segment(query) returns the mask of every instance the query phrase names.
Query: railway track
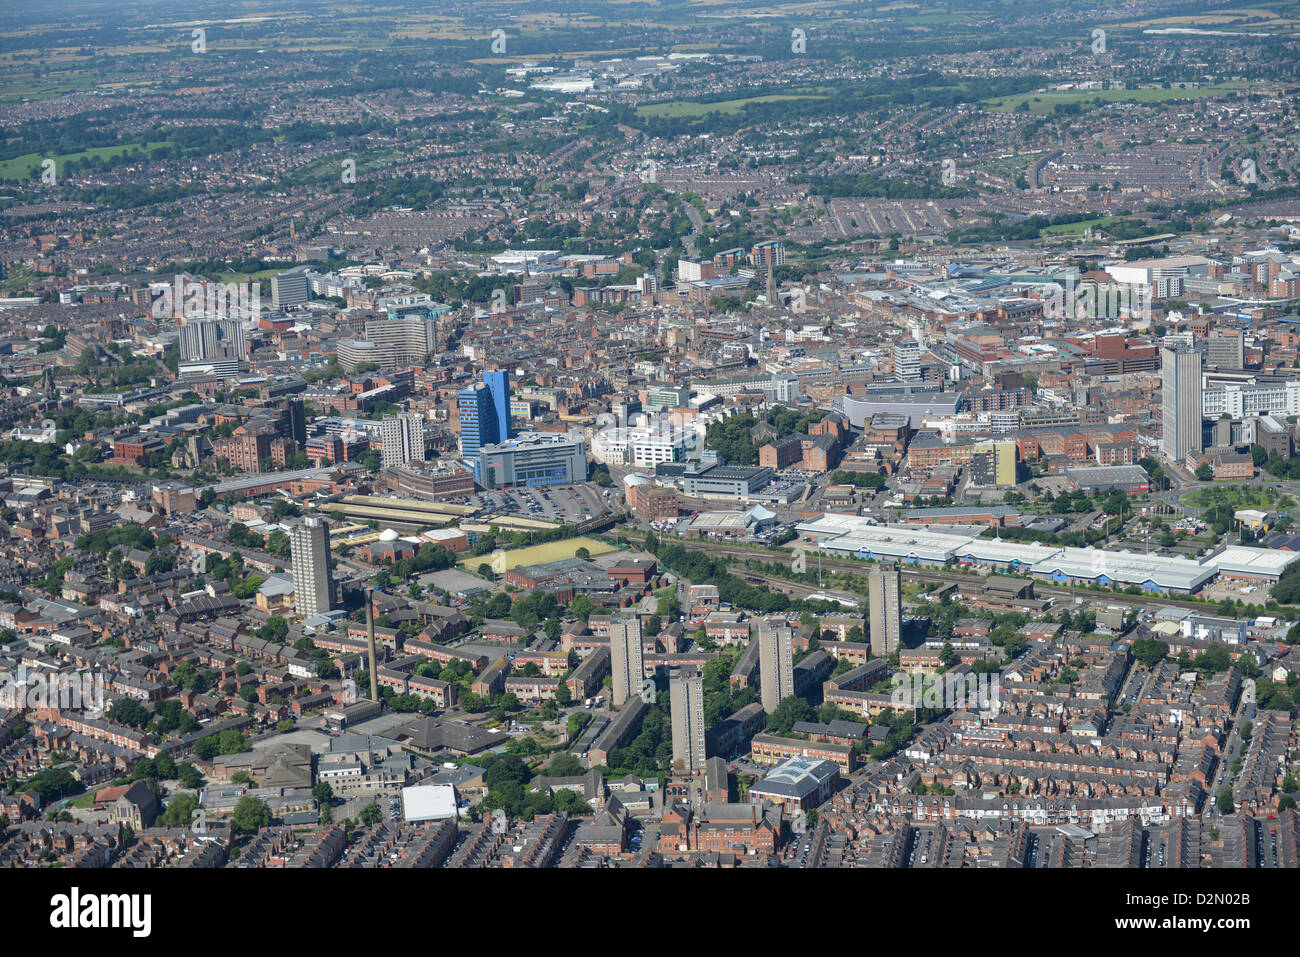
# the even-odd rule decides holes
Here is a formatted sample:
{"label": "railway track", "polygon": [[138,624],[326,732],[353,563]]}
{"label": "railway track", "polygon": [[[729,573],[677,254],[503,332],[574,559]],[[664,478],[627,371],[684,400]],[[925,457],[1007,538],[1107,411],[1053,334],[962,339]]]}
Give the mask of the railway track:
{"label": "railway track", "polygon": [[[794,586],[811,593],[823,589],[753,572],[744,567],[742,561],[778,561],[790,558],[789,550],[761,551],[715,543],[666,538],[662,540],[682,545],[687,549],[705,551],[712,555],[738,559],[730,568],[740,576],[766,579],[763,583],[774,583],[782,590]],[[1072,601],[1078,597],[1104,600],[1116,604],[1147,608],[1175,606],[1207,611],[1206,603],[1165,596],[1133,595],[1117,592],[1103,592],[1045,584],[1041,579],[1032,579],[1036,595]],[[973,579],[980,580],[986,576],[964,574],[917,566],[901,565],[900,569],[905,577],[940,583],[969,584]],[[864,562],[833,558],[822,553],[821,567],[824,572],[836,572],[854,575],[865,575],[871,566]]]}

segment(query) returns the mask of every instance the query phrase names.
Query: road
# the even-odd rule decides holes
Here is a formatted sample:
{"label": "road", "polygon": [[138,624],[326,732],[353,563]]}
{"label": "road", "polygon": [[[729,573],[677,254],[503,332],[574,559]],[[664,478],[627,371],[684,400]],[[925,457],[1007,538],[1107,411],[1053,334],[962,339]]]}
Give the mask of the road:
{"label": "road", "polygon": [[693,226],[691,233],[686,236],[684,242],[684,248],[689,258],[693,258],[695,254],[695,239],[705,224],[699,212],[692,203],[684,201],[683,205],[685,214]]}

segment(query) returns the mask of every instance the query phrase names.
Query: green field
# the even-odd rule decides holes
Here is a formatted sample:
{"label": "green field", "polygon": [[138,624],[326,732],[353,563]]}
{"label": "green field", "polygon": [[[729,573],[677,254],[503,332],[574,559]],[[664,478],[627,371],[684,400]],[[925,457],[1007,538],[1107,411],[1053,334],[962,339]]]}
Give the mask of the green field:
{"label": "green field", "polygon": [[659,118],[699,118],[714,112],[725,114],[740,112],[747,104],[812,99],[826,99],[825,95],[815,94],[800,95],[794,94],[773,94],[769,95],[704,103],[693,101],[670,101],[645,105],[637,108],[638,115],[642,117]]}
{"label": "green field", "polygon": [[222,273],[219,278],[220,283],[225,283],[251,281],[259,281],[268,279],[285,271],[281,268],[271,268],[249,274],[232,272]]}
{"label": "green field", "polygon": [[1212,510],[1219,507],[1238,509],[1276,510],[1285,512],[1295,507],[1296,503],[1292,496],[1267,487],[1247,485],[1222,486],[1221,485],[1189,493],[1185,499],[1186,503],[1208,510]]}
{"label": "green field", "polygon": [[[65,163],[89,157],[100,159],[117,157],[137,148],[145,155],[152,149],[169,145],[165,140],[143,144],[132,143],[115,146],[96,148],[53,156],[56,163],[56,174],[62,178]],[[25,180],[41,168],[43,162],[47,157],[39,153],[29,153],[6,160],[0,161],[0,179]]]}
{"label": "green field", "polygon": [[96,88],[99,84],[95,78],[88,75],[64,74],[61,79],[26,79],[7,82],[0,88],[0,102],[14,102],[26,100],[36,101]]}
{"label": "green field", "polygon": [[1123,219],[1123,217],[1102,217],[1078,222],[1047,227],[1040,231],[1040,236],[1082,235],[1088,227],[1104,228]]}
{"label": "green field", "polygon": [[[517,549],[512,549],[504,552],[505,559],[504,566],[498,566],[497,573],[501,574],[517,566],[546,563],[574,557],[578,548],[585,547],[592,556],[606,553],[616,550],[614,546],[593,538],[579,537]],[[467,557],[458,563],[462,569],[474,573],[482,563],[491,564],[493,558],[489,555]]]}
{"label": "green field", "polygon": [[978,167],[993,174],[1012,178],[1025,172],[1029,165],[1035,160],[1044,155],[1046,151],[1040,150],[1021,153],[1010,156],[996,158],[980,163]]}
{"label": "green field", "polygon": [[1031,113],[1049,114],[1057,104],[1088,104],[1099,99],[1105,103],[1124,102],[1143,103],[1190,99],[1227,94],[1246,88],[1249,84],[1238,82],[1229,82],[1189,89],[1179,88],[1165,89],[1161,88],[1130,90],[1119,89],[1099,90],[1082,90],[1038,93],[1034,92],[983,101],[984,106],[993,110],[1007,112],[1014,111],[1027,102]]}

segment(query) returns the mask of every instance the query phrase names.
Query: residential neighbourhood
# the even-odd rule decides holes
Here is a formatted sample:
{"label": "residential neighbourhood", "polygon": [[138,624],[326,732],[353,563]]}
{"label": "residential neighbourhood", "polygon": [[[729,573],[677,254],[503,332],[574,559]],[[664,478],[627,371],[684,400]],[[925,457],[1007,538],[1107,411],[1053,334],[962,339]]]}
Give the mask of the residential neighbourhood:
{"label": "residential neighbourhood", "polygon": [[1295,4],[1237,10],[1170,0],[1092,10],[1055,0],[1013,13],[979,1],[743,11],[674,3],[608,11],[608,23],[548,2],[539,20],[469,1],[435,15],[413,3],[341,17],[338,36],[318,44],[296,4],[172,27],[180,7],[154,0],[113,13],[89,3],[83,30],[16,13],[0,86],[0,866],[51,869],[1252,869],[1300,867],[1300,534],[1300,211]]}

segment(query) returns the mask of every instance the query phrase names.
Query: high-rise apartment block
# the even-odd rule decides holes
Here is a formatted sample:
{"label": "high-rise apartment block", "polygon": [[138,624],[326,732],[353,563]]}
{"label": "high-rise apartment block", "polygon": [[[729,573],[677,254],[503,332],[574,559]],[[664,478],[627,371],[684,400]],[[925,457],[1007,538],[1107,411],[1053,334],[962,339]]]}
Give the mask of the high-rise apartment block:
{"label": "high-rise apartment block", "polygon": [[674,772],[702,772],[705,764],[705,736],[703,675],[698,672],[682,669],[674,671],[670,681],[671,718]]}
{"label": "high-rise apartment block", "polygon": [[919,381],[921,377],[921,367],[920,360],[921,350],[920,345],[913,337],[898,341],[893,348],[893,354],[895,378],[903,382]]}
{"label": "high-rise apartment block", "polygon": [[193,362],[224,359],[241,360],[247,355],[246,339],[242,321],[234,319],[209,319],[188,322],[179,329],[178,338],[179,359],[183,362]]}
{"label": "high-rise apartment block", "polygon": [[873,655],[885,657],[898,650],[901,645],[902,613],[901,598],[901,574],[897,565],[892,563],[881,563],[872,568],[869,576],[870,634],[871,651]]}
{"label": "high-rise apartment block", "polygon": [[758,630],[761,700],[764,711],[769,714],[773,713],[781,701],[794,694],[793,667],[793,631],[787,624],[759,620]]}
{"label": "high-rise apartment block", "polygon": [[330,610],[332,598],[332,577],[330,567],[329,532],[327,523],[322,519],[314,517],[305,517],[290,529],[291,562],[294,580],[294,598],[295,610],[304,617],[323,613]]}
{"label": "high-rise apartment block", "polygon": [[393,469],[407,464],[413,461],[424,461],[426,456],[425,431],[425,422],[422,416],[416,413],[402,413],[395,416],[386,417],[381,424],[380,432],[382,444],[381,454],[382,466],[385,470]]}
{"label": "high-rise apartment block", "polygon": [[1200,452],[1202,444],[1202,354],[1197,350],[1178,343],[1161,349],[1162,403],[1162,429],[1161,452],[1167,459],[1181,463],[1190,452]]}
{"label": "high-rise apartment block", "polygon": [[612,620],[610,627],[610,645],[612,680],[611,704],[615,707],[620,707],[631,697],[639,695],[644,683],[643,654],[640,620],[634,616]]}

